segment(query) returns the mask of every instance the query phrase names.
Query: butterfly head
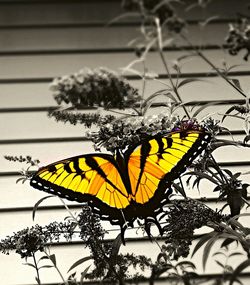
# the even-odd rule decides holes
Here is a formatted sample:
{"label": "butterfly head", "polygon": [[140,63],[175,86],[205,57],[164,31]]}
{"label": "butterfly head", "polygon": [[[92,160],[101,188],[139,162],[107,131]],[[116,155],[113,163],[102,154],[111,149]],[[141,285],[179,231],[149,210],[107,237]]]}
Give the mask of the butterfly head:
{"label": "butterfly head", "polygon": [[179,121],[175,126],[172,131],[184,131],[182,132],[188,131],[192,131],[190,130],[196,131],[200,131],[204,129],[198,124],[198,122],[194,119],[188,119],[190,120]]}

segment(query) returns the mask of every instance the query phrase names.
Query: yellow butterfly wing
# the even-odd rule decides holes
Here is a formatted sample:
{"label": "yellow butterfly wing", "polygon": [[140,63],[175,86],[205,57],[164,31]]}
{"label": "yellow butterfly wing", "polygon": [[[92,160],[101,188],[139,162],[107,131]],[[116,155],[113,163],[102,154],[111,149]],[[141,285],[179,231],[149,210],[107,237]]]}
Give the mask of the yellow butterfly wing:
{"label": "yellow butterfly wing", "polygon": [[137,203],[146,206],[141,208],[141,215],[145,216],[154,211],[167,201],[166,192],[171,183],[183,172],[202,151],[207,145],[210,139],[210,135],[202,131],[186,131],[185,133],[181,132],[173,132],[164,137],[155,138],[141,144],[129,155],[128,162],[128,171],[131,184],[132,199]]}
{"label": "yellow butterfly wing", "polygon": [[[30,184],[36,188],[71,200],[75,200],[79,202],[91,201],[99,207],[119,209],[118,210],[126,208],[129,204],[129,196],[123,179],[112,156],[103,154],[89,154],[71,158],[54,163],[40,169],[32,178]],[[105,212],[108,212],[104,210],[105,214],[110,214]]]}

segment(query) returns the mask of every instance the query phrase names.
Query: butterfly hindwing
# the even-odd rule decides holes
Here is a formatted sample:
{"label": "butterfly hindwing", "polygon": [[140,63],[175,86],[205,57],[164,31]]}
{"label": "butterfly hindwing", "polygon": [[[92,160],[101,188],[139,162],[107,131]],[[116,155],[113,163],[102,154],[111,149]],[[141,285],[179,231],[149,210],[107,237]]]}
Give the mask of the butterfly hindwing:
{"label": "butterfly hindwing", "polygon": [[130,153],[128,157],[128,171],[131,184],[131,189],[135,202],[138,203],[137,211],[138,215],[144,218],[150,216],[155,216],[161,209],[163,205],[167,203],[169,194],[168,189],[172,182],[180,176],[180,175],[204,149],[207,145],[210,139],[210,135],[208,133],[201,131],[195,131],[178,132],[173,132],[164,137],[157,137],[141,144]]}
{"label": "butterfly hindwing", "polygon": [[114,159],[111,155],[101,154],[88,154],[83,156],[74,157],[54,163],[40,169],[32,178],[30,184],[37,189],[51,193],[61,197],[80,202],[89,202],[93,209],[105,218],[116,223],[124,223],[124,219],[120,211],[129,205],[129,198],[127,190],[126,179],[124,179]]}

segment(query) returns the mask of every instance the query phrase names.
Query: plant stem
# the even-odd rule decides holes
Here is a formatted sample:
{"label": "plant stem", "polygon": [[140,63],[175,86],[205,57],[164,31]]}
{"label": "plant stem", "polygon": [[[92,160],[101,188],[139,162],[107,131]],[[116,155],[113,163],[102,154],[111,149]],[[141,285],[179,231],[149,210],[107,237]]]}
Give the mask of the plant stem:
{"label": "plant stem", "polygon": [[[110,270],[114,273],[117,278],[120,285],[123,285],[124,283],[123,279],[122,279],[116,271],[114,267],[111,264],[110,266],[110,261],[108,256],[106,254],[102,247],[103,246],[99,246],[99,248],[102,253],[104,258],[108,265]],[[74,216],[68,207],[65,203],[61,197],[60,199],[64,205],[66,209],[75,222],[78,224],[78,220]],[[92,233],[93,236],[95,236],[95,233],[94,233],[92,228],[91,227],[89,228]],[[97,244],[102,242],[100,241],[100,239]]]}
{"label": "plant stem", "polygon": [[[160,22],[158,18],[155,18],[155,22],[156,28],[158,45],[157,45],[160,56],[167,73],[171,85],[173,90],[176,95],[176,96],[181,103],[183,103],[183,102],[179,93],[178,90],[177,86],[174,84],[169,68],[166,60],[163,53],[162,38],[162,34]],[[190,116],[185,106],[183,105],[182,107],[188,119],[190,119]]]}
{"label": "plant stem", "polygon": [[35,268],[36,270],[37,276],[36,280],[38,285],[41,285],[41,283],[39,274],[39,270],[36,259],[35,254],[33,251],[32,255],[34,263]]}
{"label": "plant stem", "polygon": [[[181,103],[183,102],[177,88],[176,87],[172,79],[170,71],[168,67],[168,65],[165,59],[162,49],[159,47],[158,46],[158,50],[164,66],[165,68],[170,81],[172,88],[178,99]],[[190,116],[185,106],[182,106],[183,109],[187,117],[190,119]]]}
{"label": "plant stem", "polygon": [[52,263],[54,267],[58,273],[60,277],[65,285],[68,285],[68,283],[64,278],[62,274],[57,266],[50,257],[50,256],[44,249],[44,252],[45,254]]}
{"label": "plant stem", "polygon": [[202,52],[198,49],[182,34],[179,35],[190,45],[197,55],[201,57],[204,61],[214,69],[218,75],[222,78],[230,85],[236,90],[245,98],[247,98],[247,97],[244,92],[229,80],[227,76],[216,67]]}

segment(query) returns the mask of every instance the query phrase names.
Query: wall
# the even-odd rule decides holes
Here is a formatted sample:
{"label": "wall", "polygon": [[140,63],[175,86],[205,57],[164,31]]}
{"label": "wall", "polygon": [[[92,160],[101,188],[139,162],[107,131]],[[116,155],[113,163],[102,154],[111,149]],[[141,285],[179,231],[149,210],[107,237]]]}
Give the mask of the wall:
{"label": "wall", "polygon": [[[22,165],[6,161],[2,155],[30,155],[41,160],[41,166],[60,159],[94,151],[91,142],[84,140],[84,131],[81,126],[65,125],[47,117],[47,109],[57,106],[47,86],[54,77],[75,72],[85,66],[92,68],[103,66],[118,71],[136,58],[127,43],[140,34],[134,19],[109,26],[104,25],[122,12],[118,1],[82,1],[11,0],[9,1],[0,1],[0,138],[0,238],[33,224],[47,224],[51,219],[61,221],[67,214],[60,200],[56,198],[46,200],[42,205],[33,223],[31,214],[33,205],[46,194],[34,190],[27,184],[15,183]],[[205,44],[204,53],[219,67],[225,60],[229,65],[240,64],[231,72],[231,77],[239,79],[244,90],[248,92],[250,87],[249,74],[249,63],[242,60],[242,53],[233,58],[219,48],[227,30],[228,24],[233,18],[236,11],[244,13],[247,1],[231,1],[214,1],[206,12],[210,15],[222,15],[221,20],[214,22],[204,30],[199,30],[194,21],[202,17],[199,9],[193,9],[186,17],[193,20],[190,24],[190,34],[186,35],[196,45],[201,43]],[[223,104],[210,107],[204,111],[204,116],[212,112],[217,117],[228,109],[230,105],[242,102],[243,97],[217,76],[211,68],[199,58],[191,58],[182,67],[183,79],[196,77],[207,81],[187,85],[181,89],[181,95],[184,101],[195,101],[208,102],[212,100],[223,100]],[[23,265],[24,261],[12,252],[9,256],[1,255],[0,262],[0,279],[2,284],[35,284],[33,269]],[[233,171],[248,171],[250,149],[228,147],[221,151],[216,151],[216,159]],[[84,248],[77,241],[66,246],[62,242],[51,246],[51,252],[56,254],[59,266],[65,274],[73,262],[83,256]],[[146,240],[132,229],[125,234],[129,238],[126,247],[122,247],[122,252],[148,253],[153,259],[158,251],[157,245]],[[156,52],[150,52],[146,63],[151,69],[159,74],[162,81],[167,82],[164,68]],[[242,122],[229,119],[224,124],[232,130],[236,140],[243,137]],[[55,284],[59,281],[57,273],[50,269],[45,269],[40,276],[44,284]],[[208,203],[213,209],[220,206],[213,200],[214,195],[209,184],[204,184],[201,195],[212,199]],[[167,48],[166,57],[169,63],[184,53],[176,48]],[[146,97],[164,86],[154,81],[148,81],[146,91]],[[210,260],[206,273],[215,276],[221,272],[215,262]],[[127,74],[130,83],[141,90],[142,84],[138,77]],[[105,227],[113,230],[106,238],[113,238],[120,232],[106,222]],[[203,273],[199,254],[195,256],[198,272]],[[197,190],[188,189],[188,195],[199,198]],[[81,206],[69,202],[74,211],[79,211]],[[178,44],[184,46],[184,42],[179,39]],[[245,180],[250,182],[249,176],[245,175]],[[247,275],[242,280],[247,284]],[[171,69],[174,78],[176,72]],[[239,261],[235,259],[234,266]]]}

